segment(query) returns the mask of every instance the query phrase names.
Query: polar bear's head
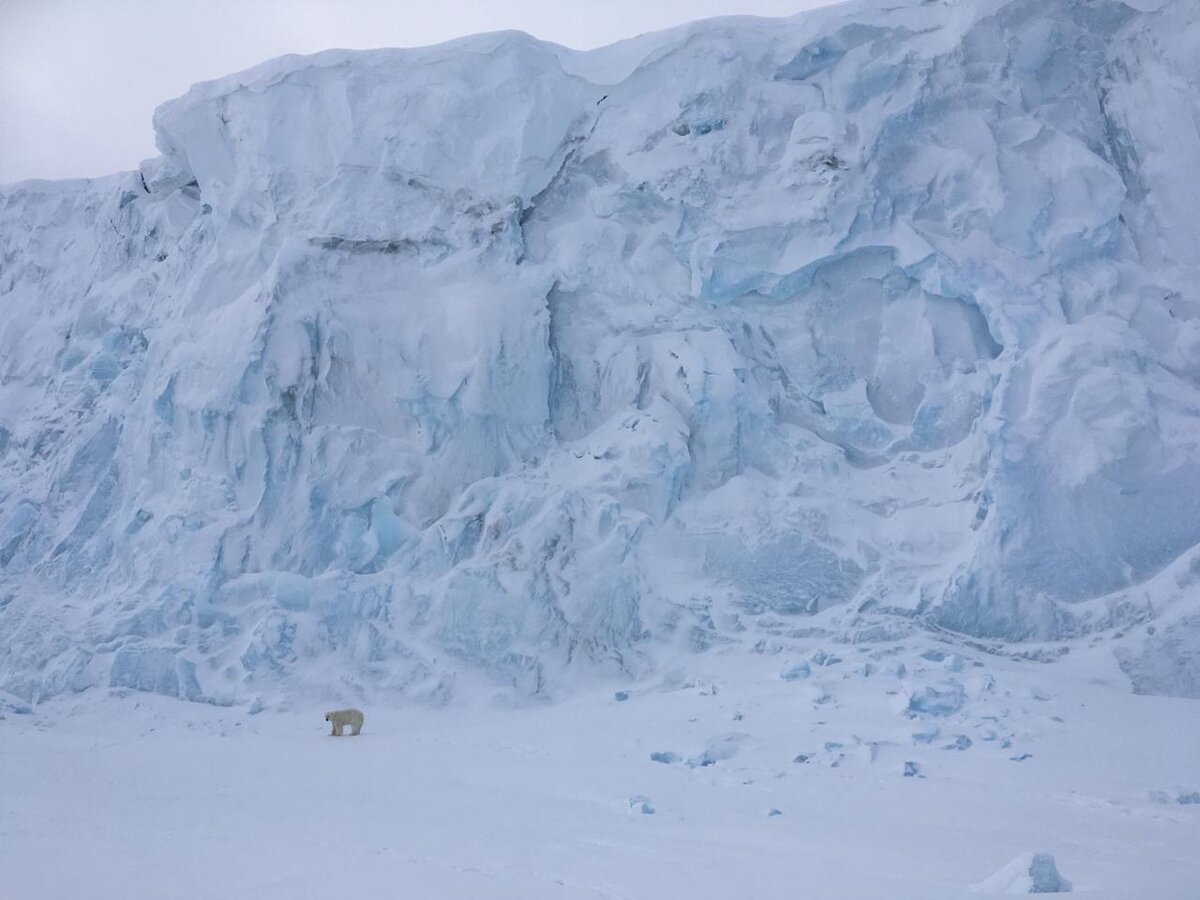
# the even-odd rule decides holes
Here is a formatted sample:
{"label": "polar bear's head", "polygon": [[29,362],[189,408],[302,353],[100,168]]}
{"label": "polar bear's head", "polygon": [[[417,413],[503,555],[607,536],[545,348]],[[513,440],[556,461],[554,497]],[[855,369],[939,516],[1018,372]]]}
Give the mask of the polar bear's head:
{"label": "polar bear's head", "polygon": [[325,721],[329,722],[334,713],[330,712],[329,712],[325,714]]}

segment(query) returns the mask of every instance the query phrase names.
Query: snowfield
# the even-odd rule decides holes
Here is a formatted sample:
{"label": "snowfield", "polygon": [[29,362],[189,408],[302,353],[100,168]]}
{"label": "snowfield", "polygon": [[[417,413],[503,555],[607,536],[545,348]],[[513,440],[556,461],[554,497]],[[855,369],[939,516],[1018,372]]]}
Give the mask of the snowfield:
{"label": "snowfield", "polygon": [[[135,897],[294,900],[349,893],[364,897],[535,898],[843,898],[921,900],[999,895],[975,887],[1022,854],[1049,853],[1079,896],[1117,900],[1190,900],[1200,883],[1200,802],[1186,802],[1200,787],[1200,721],[1193,701],[1132,695],[1114,666],[1100,684],[1094,660],[1030,665],[964,652],[961,672],[922,657],[915,646],[892,654],[869,677],[860,673],[871,653],[815,668],[811,682],[784,681],[776,658],[720,654],[661,680],[624,685],[628,700],[596,690],[541,708],[370,708],[360,737],[329,738],[320,707],[254,715],[146,695],[107,700],[63,698],[0,722],[0,844],[4,854],[6,898]],[[902,712],[910,691],[951,681],[961,683],[968,698],[962,711],[942,717]],[[663,764],[650,756],[667,752],[681,759]],[[972,740],[966,751],[953,747],[958,734]],[[710,765],[695,759],[723,747]],[[905,778],[905,763],[915,763],[920,774]]]}

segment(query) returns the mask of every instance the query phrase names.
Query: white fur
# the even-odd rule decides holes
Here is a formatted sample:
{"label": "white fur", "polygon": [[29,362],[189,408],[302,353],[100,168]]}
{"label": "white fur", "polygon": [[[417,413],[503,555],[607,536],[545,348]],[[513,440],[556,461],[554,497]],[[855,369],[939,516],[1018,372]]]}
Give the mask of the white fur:
{"label": "white fur", "polygon": [[328,712],[325,716],[325,720],[331,723],[332,727],[331,736],[342,736],[344,727],[349,725],[351,729],[351,736],[358,735],[361,731],[364,720],[364,716],[362,712],[356,709],[346,709]]}

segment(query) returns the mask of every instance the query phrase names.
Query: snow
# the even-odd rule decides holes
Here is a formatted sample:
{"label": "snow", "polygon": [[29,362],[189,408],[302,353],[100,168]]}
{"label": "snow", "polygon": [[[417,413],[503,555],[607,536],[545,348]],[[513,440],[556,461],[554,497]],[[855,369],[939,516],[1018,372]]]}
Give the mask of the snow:
{"label": "snow", "polygon": [[715,19],[584,54],[505,32],[429,48],[289,56],[193,89],[155,114],[160,155],[133,172],[93,181],[21,183],[0,189],[0,294],[0,626],[15,637],[0,648],[0,687],[30,702],[92,687],[128,688],[230,705],[320,693],[332,700],[376,696],[435,704],[483,685],[513,702],[562,697],[596,680],[638,679],[682,654],[738,647],[829,653],[851,635],[888,641],[925,627],[998,642],[1109,639],[1137,691],[1199,696],[1196,581],[1200,536],[1200,248],[1188,217],[1200,139],[1187,122],[1200,37],[1183,1],[1140,12],[1114,1],[1055,0],[1031,14],[1020,0],[977,0],[957,5],[851,3],[788,19]]}
{"label": "snow", "polygon": [[[622,704],[596,688],[538,708],[367,706],[368,726],[357,739],[332,740],[318,704],[256,714],[141,693],[118,698],[62,697],[0,721],[0,758],[6,779],[0,809],[7,895],[25,898],[81,896],[105,900],[149,893],[180,898],[309,898],[349,890],[367,896],[538,898],[792,898],[799,883],[812,895],[868,900],[884,897],[960,898],[1010,860],[1032,850],[1050,854],[1081,897],[1189,900],[1199,877],[1200,806],[1175,803],[1175,785],[1200,785],[1200,723],[1191,700],[1133,695],[1118,680],[1097,685],[1093,661],[1074,661],[1060,672],[1050,700],[1028,699],[1046,670],[1017,660],[989,659],[995,695],[965,711],[959,729],[975,735],[997,714],[1035,757],[1017,766],[998,745],[979,741],[962,753],[909,744],[909,721],[885,713],[894,680],[839,675],[834,706],[800,706],[768,657],[728,656],[694,672],[722,684],[716,696],[649,678]],[[658,747],[700,747],[728,731],[739,710],[737,754],[703,767],[655,764],[649,754]],[[790,763],[797,750],[828,742],[843,743],[840,765]],[[856,738],[879,747],[876,756],[851,752]],[[913,645],[902,652],[914,664],[928,645]]]}

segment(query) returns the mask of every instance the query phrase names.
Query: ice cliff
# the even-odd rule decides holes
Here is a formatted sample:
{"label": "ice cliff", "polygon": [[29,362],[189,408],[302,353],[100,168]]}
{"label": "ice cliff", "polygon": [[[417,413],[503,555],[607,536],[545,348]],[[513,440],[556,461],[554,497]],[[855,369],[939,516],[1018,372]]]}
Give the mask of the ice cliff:
{"label": "ice cliff", "polygon": [[109,179],[0,187],[0,689],[30,700],[99,685],[234,703],[272,692],[381,693],[437,702],[476,680],[520,695],[551,695],[585,679],[644,674],[674,656],[722,647],[768,650],[807,634],[884,642],[927,627],[997,644],[1111,641],[1135,689],[1200,696],[1200,60],[1200,23],[1189,0],[982,0],[886,4],[871,0],[782,20],[718,19],[584,53],[514,34],[484,35],[432,48],[292,56],[193,89],[155,114],[160,157]]}

